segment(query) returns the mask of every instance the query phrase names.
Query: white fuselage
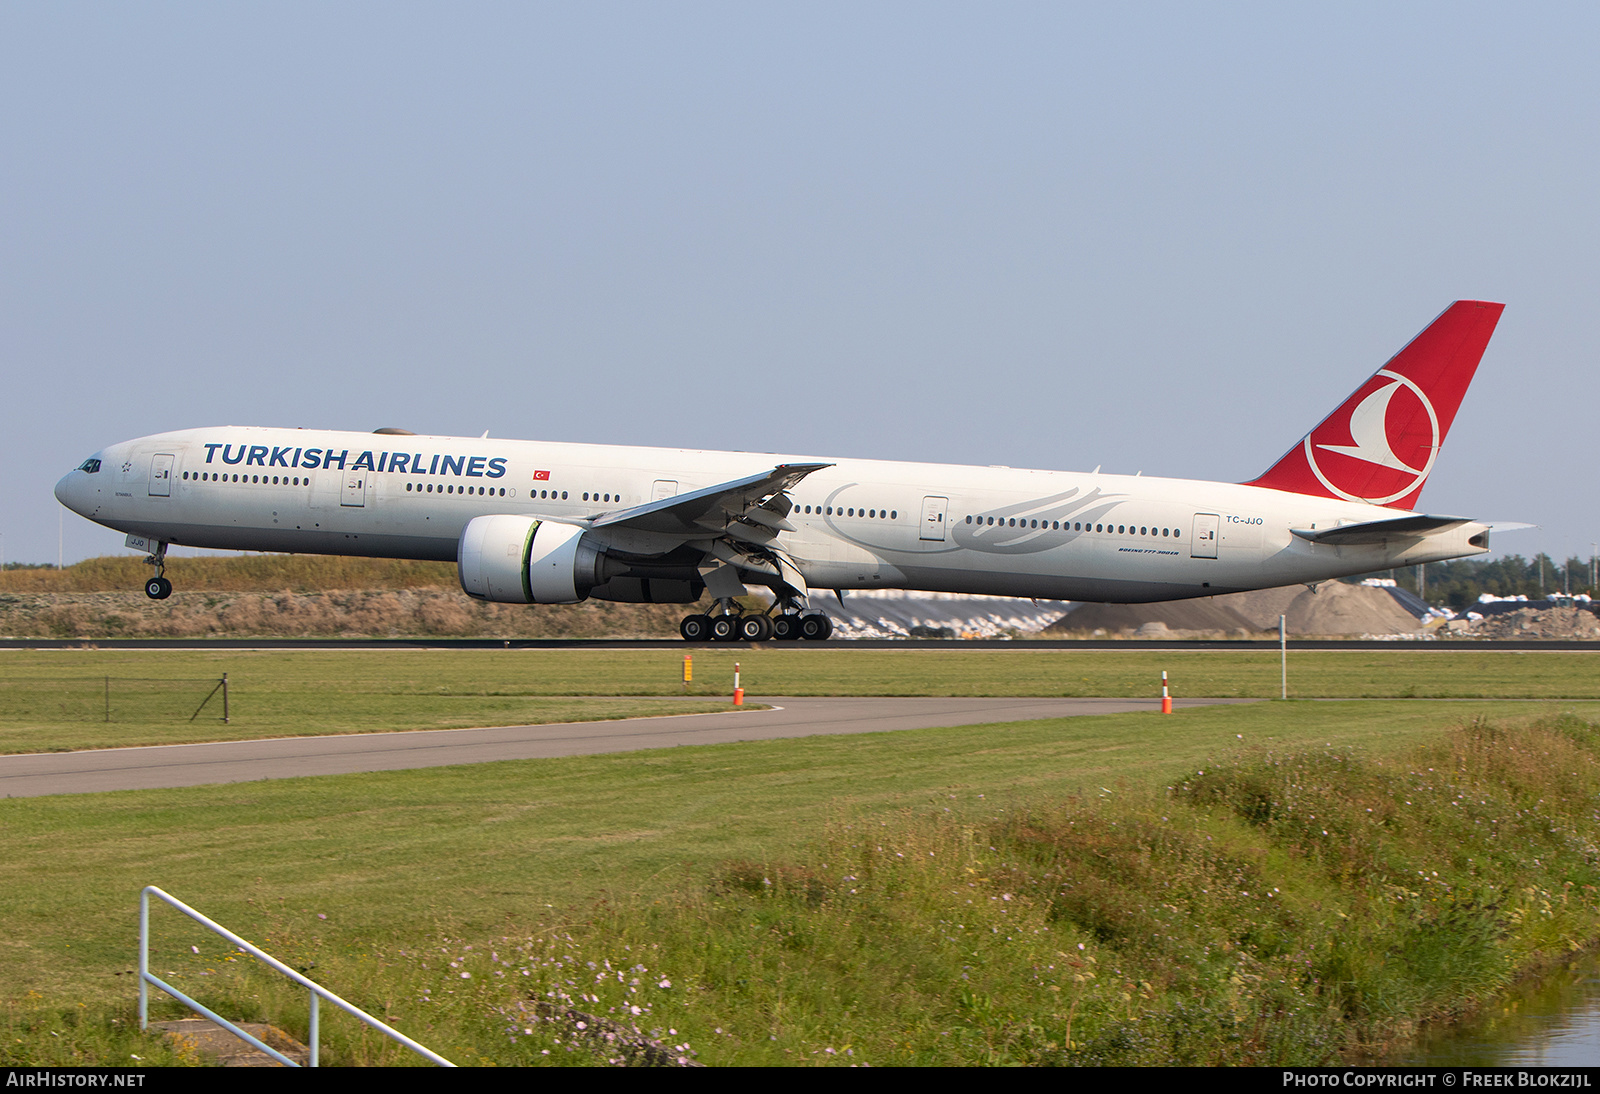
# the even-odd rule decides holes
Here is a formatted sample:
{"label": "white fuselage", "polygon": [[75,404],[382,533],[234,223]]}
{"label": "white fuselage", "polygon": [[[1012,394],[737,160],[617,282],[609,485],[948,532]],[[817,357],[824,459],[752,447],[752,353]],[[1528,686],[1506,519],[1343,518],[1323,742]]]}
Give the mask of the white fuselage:
{"label": "white fuselage", "polygon": [[[1318,581],[1400,565],[1483,553],[1484,524],[1467,523],[1441,534],[1361,546],[1315,544],[1290,532],[1394,518],[1394,509],[1229,483],[988,467],[838,459],[789,490],[794,506],[780,542],[811,588],[898,588],[1091,601],[1154,601]],[[613,512],[768,470],[778,463],[823,462],[811,457],[674,449],[228,426],[167,433],[113,445],[99,453],[99,472],[73,471],[56,486],[66,506],[99,524],[153,540],[206,548],[455,560],[462,529],[474,517],[492,514],[526,515],[581,525]]]}

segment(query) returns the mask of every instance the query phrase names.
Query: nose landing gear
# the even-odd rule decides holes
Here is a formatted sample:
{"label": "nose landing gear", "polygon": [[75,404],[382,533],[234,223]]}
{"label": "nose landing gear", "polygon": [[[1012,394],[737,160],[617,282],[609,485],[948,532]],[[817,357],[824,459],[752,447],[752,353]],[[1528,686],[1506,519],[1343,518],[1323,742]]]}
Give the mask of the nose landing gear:
{"label": "nose landing gear", "polygon": [[170,596],[173,589],[172,582],[164,576],[164,564],[168,543],[158,542],[154,553],[146,558],[146,562],[154,567],[155,573],[144,585],[146,596],[153,600],[164,600]]}

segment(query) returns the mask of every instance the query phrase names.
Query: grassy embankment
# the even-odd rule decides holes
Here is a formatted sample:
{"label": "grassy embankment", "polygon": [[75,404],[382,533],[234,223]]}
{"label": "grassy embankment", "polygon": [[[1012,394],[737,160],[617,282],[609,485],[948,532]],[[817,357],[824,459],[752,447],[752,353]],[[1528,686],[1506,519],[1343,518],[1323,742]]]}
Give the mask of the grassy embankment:
{"label": "grassy embankment", "polygon": [[[330,589],[380,589],[385,590],[457,586],[456,567],[451,563],[310,555],[254,554],[223,557],[168,557],[165,571],[177,587],[205,592],[276,592],[282,590],[304,593]],[[141,555],[120,555],[91,558],[60,569],[52,567],[0,570],[0,593],[74,593],[139,590],[152,572]]]}
{"label": "grassy embankment", "polygon": [[[1266,651],[1220,652],[932,649],[878,650],[770,646],[758,649],[694,650],[694,683],[683,688],[681,651],[502,650],[498,651],[0,651],[0,753],[277,736],[532,723],[717,708],[731,692],[733,664],[739,662],[750,695],[1156,696],[1163,668],[1179,696],[1274,698],[1280,693],[1277,655]],[[1290,661],[1291,697],[1600,699],[1600,681],[1587,654],[1408,650],[1295,652]],[[215,698],[196,721],[187,720],[222,673],[229,673],[232,723],[224,727]],[[105,721],[108,676],[112,717]],[[684,696],[707,705],[686,708]]]}
{"label": "grassy embankment", "polygon": [[237,557],[169,558],[166,573],[177,589],[168,601],[150,602],[140,590],[151,572],[138,556],[95,558],[60,569],[0,570],[0,635],[55,638],[273,636],[314,637],[673,637],[685,606],[616,604],[601,601],[541,607],[479,603],[461,593],[453,564],[302,555],[254,555]]}
{"label": "grassy embankment", "polygon": [[[1277,704],[780,742],[215,787],[0,802],[0,911],[9,927],[1,970],[6,1062],[176,1060],[173,1051],[131,1031],[134,904],[139,885],[159,883],[462,1063],[595,1062],[618,1050],[586,1040],[566,1011],[623,1020],[667,1047],[688,1043],[705,1063],[1320,1062],[1382,1043],[1483,1001],[1521,973],[1600,940],[1595,901],[1600,763],[1595,704],[1375,702]],[[306,1004],[171,915],[158,913],[157,968],[236,1016],[269,1019],[303,1035]],[[1584,662],[1567,656],[1503,656],[1437,688],[1493,690],[1551,695],[1576,688]],[[919,662],[925,690],[1044,688],[1045,667],[1020,651],[995,662]],[[765,669],[797,690],[885,688],[908,655],[847,670],[817,651],[778,657]],[[339,1018],[323,1020],[330,1058],[352,1064],[404,1061]],[[570,690],[584,662],[493,654],[550,688]],[[266,658],[305,690],[319,675],[329,691],[349,673],[335,663]],[[1117,654],[1089,675],[1100,686],[1147,677],[1145,655]],[[1378,688],[1371,665],[1355,673],[1325,667],[1324,690]],[[1243,663],[1216,690],[1258,689],[1272,666]],[[1391,689],[1407,684],[1409,652],[1393,656]],[[488,660],[446,665],[455,678]]]}

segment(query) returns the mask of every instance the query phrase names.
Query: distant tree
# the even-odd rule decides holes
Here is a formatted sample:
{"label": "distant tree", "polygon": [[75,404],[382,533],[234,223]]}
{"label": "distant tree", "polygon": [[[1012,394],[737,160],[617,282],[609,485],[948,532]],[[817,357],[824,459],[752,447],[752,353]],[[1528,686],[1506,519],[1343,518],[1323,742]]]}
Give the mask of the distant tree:
{"label": "distant tree", "polygon": [[[1421,594],[1428,603],[1446,605],[1457,612],[1468,610],[1484,592],[1501,597],[1521,595],[1534,599],[1562,592],[1596,594],[1590,579],[1590,560],[1573,557],[1559,565],[1545,553],[1529,559],[1513,554],[1489,561],[1466,559],[1427,564]],[[1418,566],[1407,566],[1346,579],[1355,583],[1368,577],[1392,577],[1398,586],[1419,593]]]}

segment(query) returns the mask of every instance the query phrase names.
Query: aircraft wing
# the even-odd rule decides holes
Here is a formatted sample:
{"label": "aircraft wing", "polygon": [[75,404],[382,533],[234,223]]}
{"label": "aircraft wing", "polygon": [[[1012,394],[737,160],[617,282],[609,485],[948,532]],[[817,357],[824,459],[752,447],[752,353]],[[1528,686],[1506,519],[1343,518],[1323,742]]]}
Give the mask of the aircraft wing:
{"label": "aircraft wing", "polygon": [[1441,531],[1472,522],[1469,518],[1416,514],[1389,519],[1348,524],[1324,529],[1291,529],[1292,534],[1309,542],[1340,546],[1376,545],[1395,538],[1423,538]]}
{"label": "aircraft wing", "polygon": [[590,526],[595,529],[615,528],[692,538],[726,534],[735,524],[751,527],[753,532],[763,528],[779,531],[793,530],[782,518],[790,511],[786,498],[781,505],[772,505],[773,500],[812,473],[832,464],[780,464],[769,471],[608,514],[595,519]]}

